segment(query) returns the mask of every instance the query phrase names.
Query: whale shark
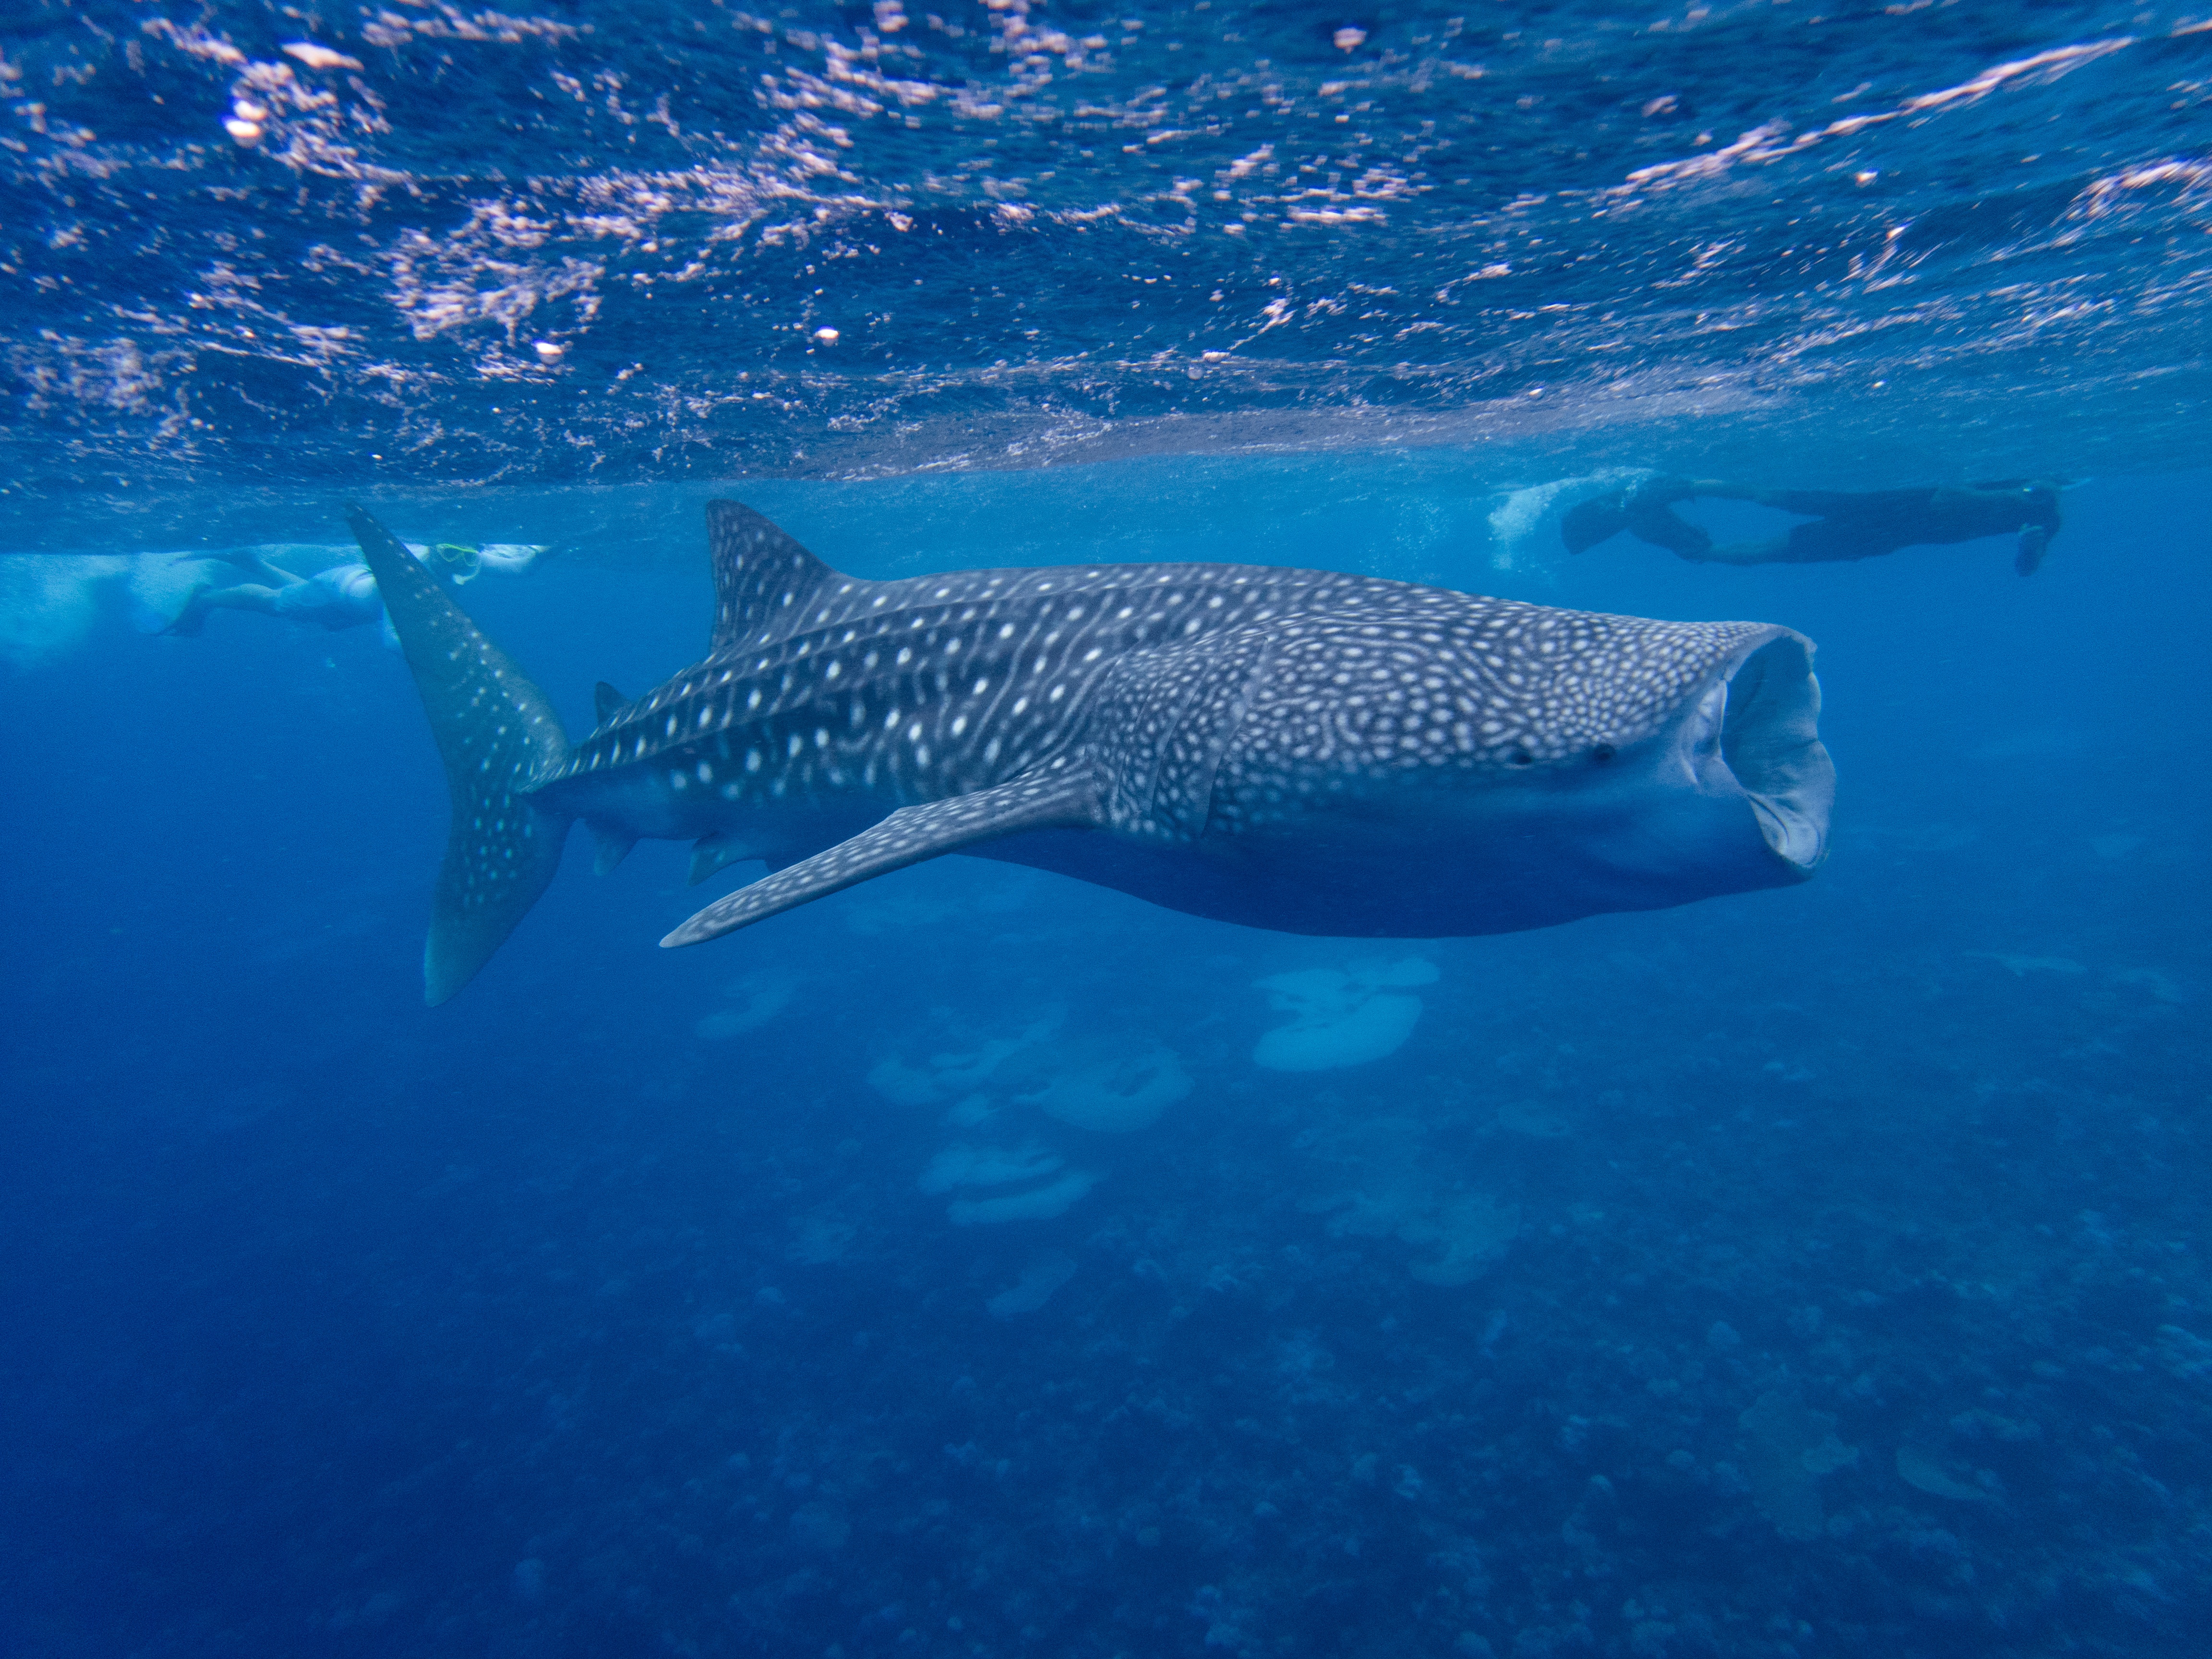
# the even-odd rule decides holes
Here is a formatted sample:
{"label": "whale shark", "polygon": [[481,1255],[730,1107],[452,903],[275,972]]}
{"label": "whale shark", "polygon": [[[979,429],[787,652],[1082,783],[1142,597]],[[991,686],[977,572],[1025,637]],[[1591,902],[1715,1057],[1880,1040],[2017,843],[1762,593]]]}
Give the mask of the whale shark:
{"label": "whale shark", "polygon": [[742,503],[716,500],[705,511],[716,599],[708,654],[641,697],[597,687],[597,726],[571,744],[549,702],[388,531],[356,507],[347,516],[382,592],[447,769],[453,814],[423,961],[428,1001],[447,1000],[488,962],[553,878],[570,826],[586,824],[604,874],[641,837],[692,841],[694,883],[746,860],[770,872],[708,904],[660,941],[673,947],[709,940],[925,860],[963,853],[1056,872],[1200,916],[1310,935],[1431,938],[1510,932],[1801,882],[1825,857],[1835,773],[1820,738],[1813,643],[1785,626],[1742,622],[1674,623],[1551,608],[1382,579],[1256,565],[1170,563],[979,569],[884,581],[842,575]]}

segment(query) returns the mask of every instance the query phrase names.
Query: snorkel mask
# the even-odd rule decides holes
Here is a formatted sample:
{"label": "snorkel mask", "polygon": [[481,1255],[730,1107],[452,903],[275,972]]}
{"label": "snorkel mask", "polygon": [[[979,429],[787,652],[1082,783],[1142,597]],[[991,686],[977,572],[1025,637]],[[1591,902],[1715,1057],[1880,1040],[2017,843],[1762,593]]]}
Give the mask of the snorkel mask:
{"label": "snorkel mask", "polygon": [[463,544],[442,543],[433,544],[429,551],[435,573],[457,585],[466,584],[480,573],[482,562],[477,549]]}

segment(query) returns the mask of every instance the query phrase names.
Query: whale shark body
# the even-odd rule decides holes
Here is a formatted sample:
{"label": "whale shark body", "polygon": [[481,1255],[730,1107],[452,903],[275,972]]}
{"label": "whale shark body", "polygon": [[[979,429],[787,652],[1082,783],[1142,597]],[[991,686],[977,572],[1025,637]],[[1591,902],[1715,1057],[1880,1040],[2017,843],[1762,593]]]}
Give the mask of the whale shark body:
{"label": "whale shark body", "polygon": [[1676,623],[1553,609],[1373,578],[1243,565],[1137,564],[969,571],[882,582],[839,574],[756,512],[718,501],[706,513],[718,600],[708,656],[635,701],[599,686],[597,728],[571,745],[547,701],[386,529],[356,508],[349,514],[418,685],[447,770],[453,815],[424,959],[428,1000],[443,1002],[478,971],[552,878],[569,825],[584,821],[608,870],[642,836],[694,841],[693,880],[750,859],[773,872],[707,906],[661,943],[697,944],[908,865],[956,851],[1055,871],[1199,915],[1303,934],[1431,938],[1507,932],[1801,881],[1824,857],[1834,773],[1818,735],[1812,644],[1787,628],[1749,623]]}

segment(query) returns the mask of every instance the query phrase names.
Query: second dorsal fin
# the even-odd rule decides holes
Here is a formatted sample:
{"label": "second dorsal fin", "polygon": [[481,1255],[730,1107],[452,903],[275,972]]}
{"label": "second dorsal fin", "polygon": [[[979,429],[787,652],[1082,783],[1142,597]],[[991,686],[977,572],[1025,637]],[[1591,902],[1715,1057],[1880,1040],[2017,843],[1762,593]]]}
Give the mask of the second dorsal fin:
{"label": "second dorsal fin", "polygon": [[615,687],[605,681],[599,681],[594,687],[595,719],[602,726],[629,702]]}
{"label": "second dorsal fin", "polygon": [[758,512],[733,501],[709,501],[706,512],[717,606],[711,645],[714,652],[774,637],[793,625],[810,598],[837,573]]}

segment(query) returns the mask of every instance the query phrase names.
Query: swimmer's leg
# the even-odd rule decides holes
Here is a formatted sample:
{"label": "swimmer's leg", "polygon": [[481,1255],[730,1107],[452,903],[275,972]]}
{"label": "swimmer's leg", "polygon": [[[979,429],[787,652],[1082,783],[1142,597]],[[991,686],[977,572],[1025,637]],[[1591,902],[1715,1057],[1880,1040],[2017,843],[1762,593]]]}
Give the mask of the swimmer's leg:
{"label": "swimmer's leg", "polygon": [[2030,526],[2020,532],[2014,568],[2023,578],[2035,574],[2048,552],[2051,532],[2041,526]]}
{"label": "swimmer's leg", "polygon": [[1710,545],[1699,552],[1675,549],[1680,557],[1692,562],[1721,563],[1744,566],[1757,564],[1801,562],[1793,555],[1789,539],[1778,538],[1762,541]]}
{"label": "swimmer's leg", "polygon": [[1765,504],[1771,492],[1759,487],[1713,479],[1684,479],[1679,481],[1682,493],[1674,499],[1685,499],[1696,497],[1738,501]]}
{"label": "swimmer's leg", "polygon": [[1630,503],[1627,526],[1632,534],[1646,542],[1668,549],[1685,559],[1700,560],[1712,547],[1710,532],[1681,519],[1667,505],[1632,499]]}
{"label": "swimmer's leg", "polygon": [[175,556],[173,562],[200,561],[220,562],[232,566],[252,580],[270,588],[280,588],[302,582],[305,578],[276,566],[252,548],[207,552],[188,552]]}
{"label": "swimmer's leg", "polygon": [[1628,526],[1627,491],[1624,487],[1576,504],[1562,518],[1560,527],[1563,542],[1570,554],[1578,554],[1607,539]]}
{"label": "swimmer's leg", "polygon": [[222,586],[203,582],[194,586],[175,619],[161,632],[184,636],[195,636],[203,632],[209,611],[227,607],[274,616],[279,614],[278,591],[256,584],[246,583]]}
{"label": "swimmer's leg", "polygon": [[1793,562],[1853,562],[1891,553],[1917,539],[1911,526],[1865,516],[1815,519],[1793,526],[1788,533],[1783,560]]}

